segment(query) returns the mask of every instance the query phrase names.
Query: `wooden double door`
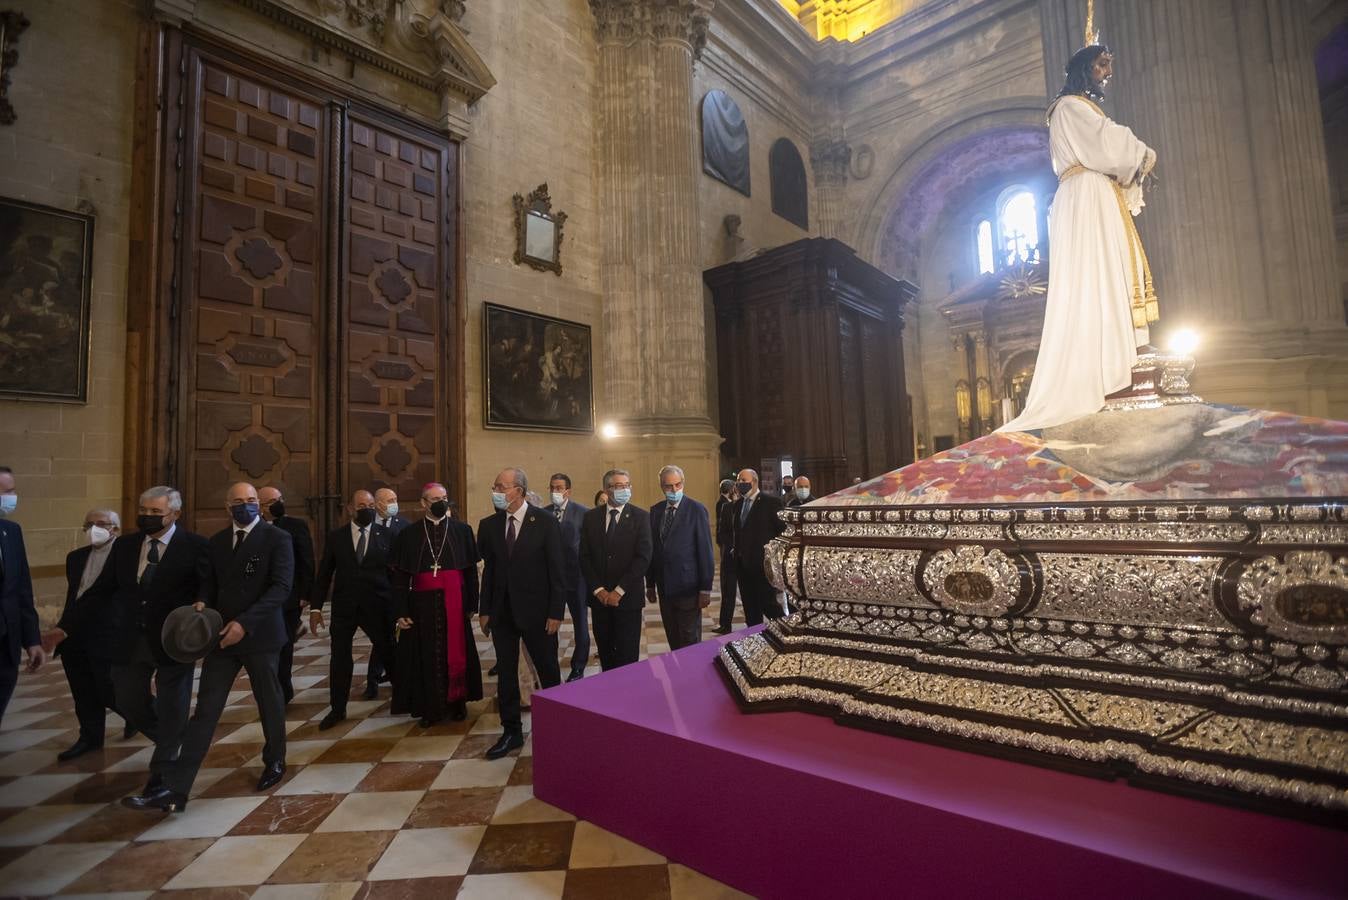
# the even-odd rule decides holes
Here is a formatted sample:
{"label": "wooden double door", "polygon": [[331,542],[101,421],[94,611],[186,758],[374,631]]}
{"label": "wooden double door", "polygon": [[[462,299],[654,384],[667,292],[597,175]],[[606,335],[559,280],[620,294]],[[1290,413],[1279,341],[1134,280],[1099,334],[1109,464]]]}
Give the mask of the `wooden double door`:
{"label": "wooden double door", "polygon": [[146,324],[144,407],[157,424],[143,454],[158,479],[181,488],[191,526],[207,533],[225,525],[224,492],[236,480],[282,486],[289,508],[322,530],[337,522],[343,502],[355,488],[393,487],[405,502],[414,501],[425,481],[448,481],[457,495],[462,467],[462,346],[458,275],[459,145],[447,137],[342,94],[339,86],[321,84],[167,29],[158,49],[163,55],[156,231],[159,236],[153,316]]}

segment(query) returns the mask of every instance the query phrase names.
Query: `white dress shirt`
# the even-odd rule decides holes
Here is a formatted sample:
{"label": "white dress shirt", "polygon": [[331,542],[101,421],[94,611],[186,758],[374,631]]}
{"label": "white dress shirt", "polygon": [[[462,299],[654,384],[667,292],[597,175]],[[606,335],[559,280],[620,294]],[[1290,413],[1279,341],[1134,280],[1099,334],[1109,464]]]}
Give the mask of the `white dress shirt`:
{"label": "white dress shirt", "polygon": [[164,534],[157,538],[152,538],[147,534],[140,549],[137,578],[142,577],[147,564],[150,540],[157,540],[159,544],[159,557],[161,562],[169,543],[176,532],[176,521],[169,528]]}
{"label": "white dress shirt", "polygon": [[[362,528],[354,520],[350,523],[350,527],[352,538],[352,544],[353,548],[358,550]],[[366,541],[367,553],[369,548],[370,540],[372,536],[373,525],[364,527]]]}

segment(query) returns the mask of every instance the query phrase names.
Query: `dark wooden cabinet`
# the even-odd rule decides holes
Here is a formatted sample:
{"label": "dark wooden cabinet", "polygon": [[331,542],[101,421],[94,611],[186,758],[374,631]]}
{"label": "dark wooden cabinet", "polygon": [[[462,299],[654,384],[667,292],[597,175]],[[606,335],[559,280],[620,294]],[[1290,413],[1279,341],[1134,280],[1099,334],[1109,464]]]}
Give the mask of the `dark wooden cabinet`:
{"label": "dark wooden cabinet", "polygon": [[911,411],[905,385],[903,344],[904,307],[916,294],[916,285],[894,278],[857,258],[850,248],[835,239],[810,238],[767,251],[749,260],[730,263],[705,271],[704,280],[712,292],[716,318],[721,433],[727,439],[722,451],[734,467],[758,467],[763,459],[790,457],[797,473],[810,477],[816,497],[843,488],[857,477],[867,479],[913,461]]}

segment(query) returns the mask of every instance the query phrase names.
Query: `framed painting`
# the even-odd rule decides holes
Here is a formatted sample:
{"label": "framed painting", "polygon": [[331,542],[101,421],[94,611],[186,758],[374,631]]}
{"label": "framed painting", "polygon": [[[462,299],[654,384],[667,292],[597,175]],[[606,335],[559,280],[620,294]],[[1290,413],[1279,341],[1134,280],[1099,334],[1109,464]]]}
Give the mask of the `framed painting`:
{"label": "framed painting", "polygon": [[93,217],[10,199],[0,198],[0,398],[82,403],[87,401],[90,336],[90,284]]}
{"label": "framed painting", "polygon": [[485,428],[591,433],[594,429],[593,379],[590,326],[486,303],[484,307]]}

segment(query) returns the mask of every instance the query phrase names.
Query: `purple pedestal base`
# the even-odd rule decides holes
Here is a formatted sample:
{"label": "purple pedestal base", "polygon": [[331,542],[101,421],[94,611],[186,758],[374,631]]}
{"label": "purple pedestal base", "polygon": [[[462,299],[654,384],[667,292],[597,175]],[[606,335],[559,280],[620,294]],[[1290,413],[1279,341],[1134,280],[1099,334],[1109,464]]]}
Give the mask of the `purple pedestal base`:
{"label": "purple pedestal base", "polygon": [[713,661],[721,641],[708,642],[533,695],[534,786],[537,797],[741,890],[763,897],[966,896],[1348,896],[1348,832],[844,727],[824,717],[800,713],[743,714],[732,700]]}

